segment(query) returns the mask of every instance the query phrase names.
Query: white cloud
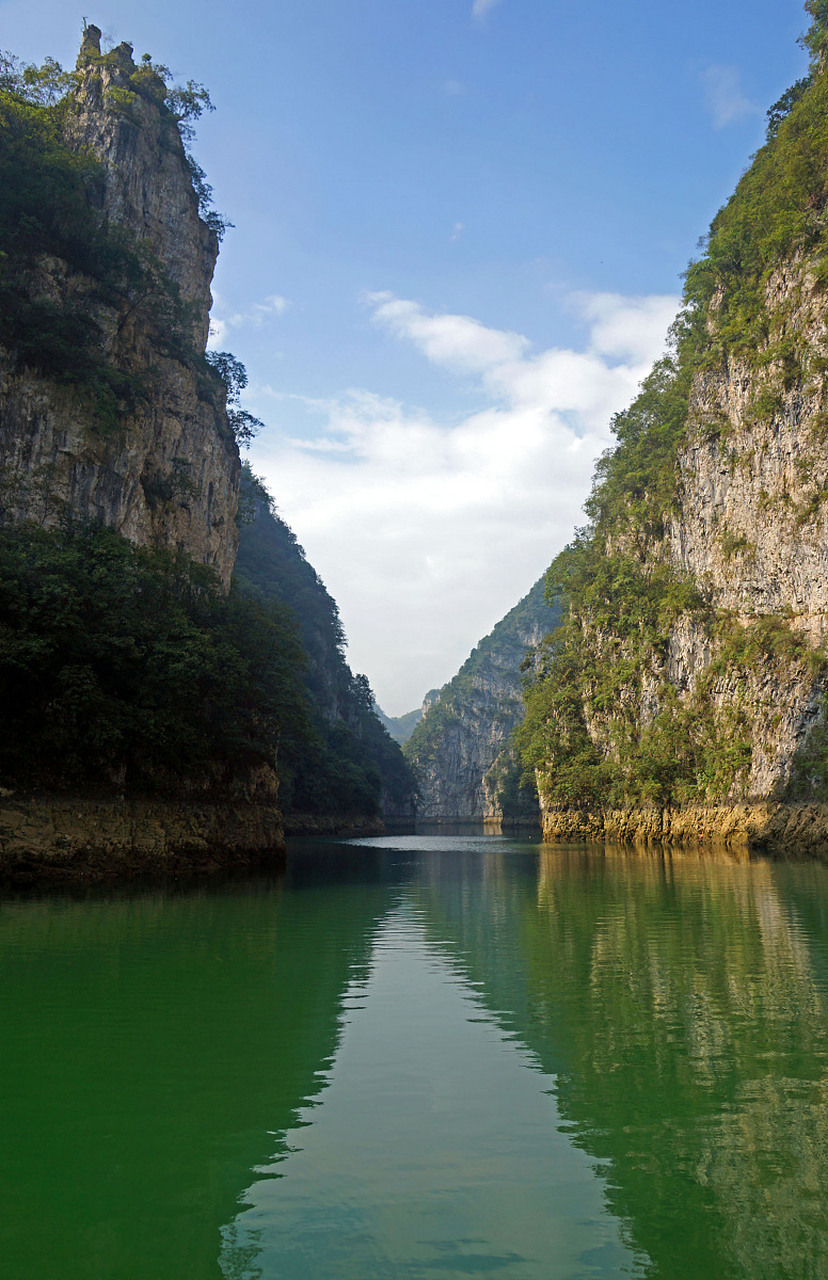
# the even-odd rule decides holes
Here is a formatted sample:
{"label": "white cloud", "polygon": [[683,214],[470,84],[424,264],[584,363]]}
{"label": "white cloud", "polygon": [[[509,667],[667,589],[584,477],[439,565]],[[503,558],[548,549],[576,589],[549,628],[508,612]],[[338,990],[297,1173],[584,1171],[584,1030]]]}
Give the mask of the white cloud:
{"label": "white cloud", "polygon": [[736,66],[714,65],[701,72],[700,78],[704,87],[704,103],[706,109],[712,117],[714,128],[718,130],[753,115],[760,114],[760,109],[745,96],[741,83],[741,72]]}
{"label": "white cloud", "polygon": [[444,91],[446,95],[451,97],[464,95],[465,87],[463,83],[455,79],[450,79],[444,82]]}
{"label": "white cloud", "polygon": [[367,300],[375,305],[373,320],[388,329],[398,337],[410,340],[434,363],[461,370],[481,372],[518,358],[529,345],[527,339],[515,333],[490,329],[471,317],[427,312],[416,302],[396,298],[386,292],[367,295]]}
{"label": "white cloud", "polygon": [[255,304],[255,309],[259,312],[266,314],[273,313],[280,316],[284,314],[291,304],[289,299],[283,296],[274,294],[267,297],[263,304]]}
{"label": "white cloud", "polygon": [[254,466],[269,482],[279,505],[341,609],[353,668],[368,673],[383,708],[395,714],[415,707],[427,689],[451,677],[479,638],[527,591],[582,520],[580,509],[589,487],[594,459],[609,444],[609,418],[628,403],[664,345],[665,333],[679,303],[675,297],[626,298],[609,294],[577,296],[573,301],[589,326],[584,350],[554,348],[534,353],[526,336],[489,328],[471,317],[431,312],[415,302],[377,293],[370,298],[374,322],[388,334],[415,347],[432,363],[473,378],[486,399],[485,408],[449,424],[426,412],[362,390],[347,392],[331,402],[308,404],[321,417],[319,433],[311,441],[261,436],[254,447]]}
{"label": "white cloud", "polygon": [[596,353],[621,359],[645,360],[650,359],[652,351],[664,342],[666,330],[676,313],[676,299],[672,297],[656,296],[628,298],[613,293],[573,294],[570,301],[591,324],[590,347]]}
{"label": "white cloud", "polygon": [[283,296],[276,294],[268,295],[262,302],[254,304],[248,312],[228,312],[226,301],[219,293],[214,292],[212,309],[210,319],[210,335],[213,346],[221,346],[230,331],[247,327],[259,327],[269,318],[282,316],[291,305],[290,300]]}
{"label": "white cloud", "polygon": [[455,242],[461,238],[465,230],[465,223],[458,221],[454,223],[450,241]]}
{"label": "white cloud", "polygon": [[496,4],[500,3],[500,0],[474,0],[472,8],[472,16],[476,19],[480,19],[486,15]]}

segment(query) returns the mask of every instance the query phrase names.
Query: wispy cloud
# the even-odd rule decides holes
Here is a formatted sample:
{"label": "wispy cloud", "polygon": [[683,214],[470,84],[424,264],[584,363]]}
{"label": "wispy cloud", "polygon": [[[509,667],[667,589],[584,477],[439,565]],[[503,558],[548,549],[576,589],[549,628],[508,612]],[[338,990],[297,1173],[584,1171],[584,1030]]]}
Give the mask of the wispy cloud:
{"label": "wispy cloud", "polygon": [[528,346],[528,340],[519,334],[491,329],[469,316],[428,312],[416,302],[396,298],[387,292],[367,295],[367,300],[374,305],[373,320],[398,337],[411,341],[431,362],[460,370],[483,371],[519,357]]}
{"label": "wispy cloud", "polygon": [[751,116],[761,114],[760,108],[744,94],[741,82],[741,72],[737,66],[713,65],[701,72],[700,77],[704,90],[704,104],[712,119],[714,128],[718,130]]}
{"label": "wispy cloud", "polygon": [[248,311],[242,312],[228,311],[226,302],[220,294],[214,291],[213,304],[210,319],[210,336],[213,345],[220,345],[226,338],[230,331],[250,327],[258,328],[269,318],[283,316],[291,304],[290,300],[281,295],[275,294],[268,295],[262,302],[254,304]]}
{"label": "wispy cloud", "polygon": [[255,308],[258,312],[267,313],[274,313],[278,315],[283,315],[290,306],[290,300],[280,295],[274,294],[268,296],[262,304],[255,304]]}
{"label": "wispy cloud", "polygon": [[[368,673],[384,708],[395,714],[414,707],[427,689],[451,676],[475,644],[536,580],[579,523],[596,456],[608,445],[610,417],[629,402],[663,345],[679,300],[674,297],[625,298],[615,294],[577,295],[573,300],[588,326],[585,347],[534,350],[525,335],[488,327],[473,317],[430,310],[417,302],[382,293],[369,296],[372,320],[381,332],[420,351],[425,359],[476,384],[484,406],[457,423],[361,389],[315,405],[319,430],[309,441],[261,435],[253,449],[254,466],[270,479],[280,506],[342,610],[353,666]],[[265,399],[252,407],[267,418]]]}
{"label": "wispy cloud", "polygon": [[472,8],[472,16],[476,19],[481,19],[501,1],[499,0],[474,0]]}

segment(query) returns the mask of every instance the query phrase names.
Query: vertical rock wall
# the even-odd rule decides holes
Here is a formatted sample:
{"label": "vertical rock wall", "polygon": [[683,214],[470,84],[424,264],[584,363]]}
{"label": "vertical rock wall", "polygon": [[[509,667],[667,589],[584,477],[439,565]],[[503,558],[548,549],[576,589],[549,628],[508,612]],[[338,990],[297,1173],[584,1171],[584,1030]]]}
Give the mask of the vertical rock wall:
{"label": "vertical rock wall", "polygon": [[517,794],[517,779],[520,771],[509,739],[524,715],[521,665],[531,647],[538,644],[558,623],[559,612],[545,603],[543,580],[539,582],[478,646],[457,675],[435,696],[429,695],[423,717],[403,750],[415,771],[418,787],[417,818],[424,821],[536,819],[538,807],[531,797]]}
{"label": "vertical rock wall", "polygon": [[[240,466],[237,447],[227,421],[222,390],[187,354],[168,341],[161,324],[148,323],[127,287],[119,297],[105,296],[92,279],[71,269],[62,259],[42,255],[32,271],[31,293],[58,307],[85,307],[100,333],[100,348],[110,364],[140,378],[145,394],[121,412],[117,427],[96,425],[87,400],[76,388],[56,385],[0,349],[0,518],[17,522],[29,520],[48,528],[67,516],[104,523],[140,545],[177,549],[213,567],[227,587],[237,548],[236,514]],[[196,358],[204,353],[209,328],[210,284],[218,250],[217,235],[202,219],[175,116],[164,105],[164,83],[147,68],[136,68],[127,44],[101,57],[99,30],[89,26],[78,62],[79,80],[64,120],[64,140],[69,149],[90,154],[99,162],[99,177],[88,189],[104,225],[123,234],[178,297],[185,339]]]}
{"label": "vertical rock wall", "polygon": [[[619,725],[636,724],[639,742],[673,707],[686,718],[690,736],[718,735],[718,753],[742,752],[738,769],[682,780],[686,802],[599,806],[593,802],[579,811],[552,798],[557,761],[551,759],[539,779],[546,838],[687,839],[743,838],[755,846],[774,841],[781,847],[811,839],[824,848],[828,819],[819,773],[825,752],[828,614],[828,382],[828,299],[809,259],[797,254],[770,273],[764,292],[771,339],[750,357],[725,348],[721,360],[697,371],[691,384],[685,439],[677,454],[671,507],[664,512],[661,536],[639,534],[636,552],[644,578],[666,567],[698,589],[702,607],[673,616],[660,649],[640,658],[630,678],[619,678],[614,702],[594,708],[591,689],[584,687],[584,720],[591,743],[620,778],[633,740],[620,737]],[[599,633],[586,613],[581,618],[583,645],[597,663],[609,649],[632,664],[633,656],[609,629]],[[798,376],[790,376],[777,353],[787,340],[801,353]],[[802,805],[818,800],[814,815],[803,817]],[[614,540],[622,549],[630,537],[616,534]],[[708,327],[715,332],[715,307]]]}

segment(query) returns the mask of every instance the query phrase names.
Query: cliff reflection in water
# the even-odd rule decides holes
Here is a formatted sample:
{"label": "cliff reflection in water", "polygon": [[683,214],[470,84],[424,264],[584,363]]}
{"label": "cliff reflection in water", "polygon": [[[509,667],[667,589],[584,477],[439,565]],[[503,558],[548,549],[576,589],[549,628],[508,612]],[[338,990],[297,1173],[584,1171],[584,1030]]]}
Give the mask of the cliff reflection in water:
{"label": "cliff reflection in water", "polygon": [[249,880],[187,891],[139,890],[132,894],[0,900],[0,1273],[16,1280],[185,1280],[219,1280],[219,1234],[255,1164],[273,1151],[273,1130],[285,1131],[320,1085],[339,1043],[342,994],[353,973],[368,961],[375,922],[386,911],[393,866],[366,857],[355,879],[327,856],[286,881]]}
{"label": "cliff reflection in water", "polygon": [[0,1258],[15,1280],[46,1276],[274,1280],[392,1280],[490,1272],[515,1280],[634,1276],[682,1280],[828,1280],[828,868],[563,849],[503,839],[440,836],[297,845],[284,882],[247,881],[206,891],[0,900]]}
{"label": "cliff reflection in water", "polygon": [[434,934],[445,938],[490,1007],[555,1078],[556,1099],[572,1141],[603,1163],[609,1207],[630,1226],[632,1243],[651,1258],[654,1276],[772,1277],[828,1276],[828,1025],[825,912],[828,877],[823,867],[739,863],[677,854],[566,851],[547,848],[540,855],[537,885],[513,876],[506,859],[490,858],[476,881],[430,865],[427,897]]}

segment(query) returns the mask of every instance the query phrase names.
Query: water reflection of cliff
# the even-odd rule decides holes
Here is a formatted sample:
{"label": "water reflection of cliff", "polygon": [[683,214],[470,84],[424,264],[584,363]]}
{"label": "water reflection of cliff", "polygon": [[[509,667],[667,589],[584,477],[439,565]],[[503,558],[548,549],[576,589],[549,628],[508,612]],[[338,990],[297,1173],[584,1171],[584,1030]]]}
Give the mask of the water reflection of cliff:
{"label": "water reflection of cliff", "polygon": [[461,874],[424,869],[423,891],[434,936],[443,938],[489,1005],[555,1077],[558,1104],[572,1140],[600,1161],[605,1170],[608,1205],[630,1228],[634,1244],[653,1260],[653,1275],[668,1277],[828,1277],[828,1015],[823,968],[826,935],[805,930],[795,904],[825,902],[828,876],[823,868],[781,868],[690,857],[545,850],[536,865],[493,856]]}
{"label": "water reflection of cliff", "polygon": [[274,1154],[273,1130],[288,1130],[301,1107],[321,1089],[340,1034],[343,991],[370,953],[372,930],[388,903],[387,865],[371,867],[366,858],[354,883],[304,883],[291,893],[256,883],[192,894],[140,893],[129,899],[78,901],[56,898],[0,903],[0,1158],[3,1170],[0,1239],[3,1273],[18,1279],[117,1280],[139,1275],[161,1280],[219,1276],[220,1229],[235,1213],[252,1167]]}

